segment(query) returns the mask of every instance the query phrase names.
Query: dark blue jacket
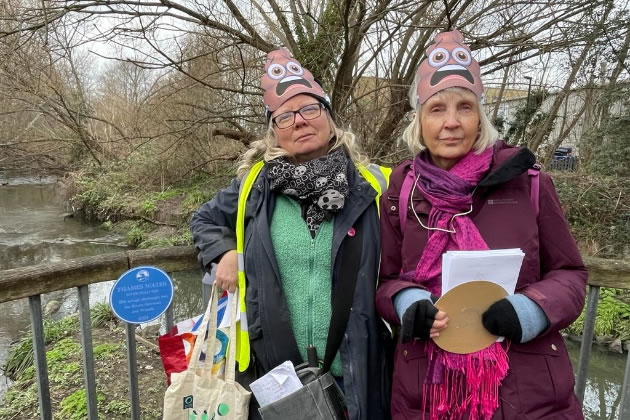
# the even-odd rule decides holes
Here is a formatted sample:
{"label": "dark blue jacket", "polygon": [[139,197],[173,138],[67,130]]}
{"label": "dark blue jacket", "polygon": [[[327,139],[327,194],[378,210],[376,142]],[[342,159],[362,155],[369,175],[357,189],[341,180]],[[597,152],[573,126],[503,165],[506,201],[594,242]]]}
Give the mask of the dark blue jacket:
{"label": "dark blue jacket", "polygon": [[[345,335],[340,348],[343,367],[344,388],[351,420],[385,419],[389,417],[389,390],[383,346],[387,332],[375,309],[375,291],[377,283],[380,246],[379,221],[375,201],[376,193],[350,162],[347,175],[350,191],[344,207],[335,217],[331,254],[333,286],[339,280],[341,264],[340,251],[343,242],[352,226],[363,230],[364,236],[361,260],[356,262],[358,273],[355,295]],[[250,369],[257,369],[255,377],[290,359],[295,365],[302,362],[291,327],[289,311],[280,280],[269,229],[275,202],[275,194],[270,189],[266,168],[263,168],[248,198],[245,219],[245,271],[247,279],[246,306],[253,365]],[[234,179],[229,187],[218,192],[214,199],[204,204],[193,216],[191,223],[194,242],[200,251],[199,258],[204,267],[218,261],[225,252],[236,249],[235,226],[240,180]],[[244,385],[249,385],[253,375],[245,375],[238,380]],[[257,418],[256,409],[250,411],[250,418]],[[323,348],[319,354],[323,358]]]}

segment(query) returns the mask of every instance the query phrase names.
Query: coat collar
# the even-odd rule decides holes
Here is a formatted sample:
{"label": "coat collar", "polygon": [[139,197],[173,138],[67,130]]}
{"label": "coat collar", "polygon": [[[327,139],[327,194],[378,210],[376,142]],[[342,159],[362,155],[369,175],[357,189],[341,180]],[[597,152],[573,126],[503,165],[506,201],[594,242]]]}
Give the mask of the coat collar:
{"label": "coat collar", "polygon": [[489,172],[479,183],[479,187],[488,187],[504,183],[522,174],[535,165],[536,159],[533,153],[528,149],[524,147],[516,147],[507,145],[502,139],[496,143]]}

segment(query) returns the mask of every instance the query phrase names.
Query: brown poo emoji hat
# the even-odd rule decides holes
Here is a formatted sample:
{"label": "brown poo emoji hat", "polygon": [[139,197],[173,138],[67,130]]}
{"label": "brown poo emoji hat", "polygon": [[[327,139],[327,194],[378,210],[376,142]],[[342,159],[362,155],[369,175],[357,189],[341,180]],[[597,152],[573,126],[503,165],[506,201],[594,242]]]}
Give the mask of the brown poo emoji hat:
{"label": "brown poo emoji hat", "polygon": [[268,53],[265,66],[265,72],[259,81],[264,92],[263,98],[266,110],[266,119],[269,121],[271,114],[275,111],[285,102],[296,95],[305,94],[312,96],[320,102],[330,111],[330,100],[318,82],[314,79],[313,75],[296,60],[292,57],[291,53],[286,49],[282,48]]}

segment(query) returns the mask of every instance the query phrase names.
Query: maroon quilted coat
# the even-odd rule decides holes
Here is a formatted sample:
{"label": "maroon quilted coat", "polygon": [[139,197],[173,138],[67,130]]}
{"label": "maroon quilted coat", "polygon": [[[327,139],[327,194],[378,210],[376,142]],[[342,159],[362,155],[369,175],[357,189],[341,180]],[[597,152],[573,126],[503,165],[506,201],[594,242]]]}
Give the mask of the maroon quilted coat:
{"label": "maroon quilted coat", "polygon": [[[564,342],[559,332],[577,318],[584,304],[587,273],[563,213],[550,176],[540,173],[539,213],[537,217],[530,198],[530,177],[527,173],[535,158],[528,150],[508,146],[500,141],[495,147],[491,168],[474,193],[471,217],[490,249],[520,248],[526,253],[515,291],[533,299],[543,310],[549,320],[549,328],[532,341],[522,344],[511,343],[508,349],[509,371],[500,388],[499,395],[500,405],[492,419],[519,420],[574,420],[583,418],[578,400],[574,394],[574,375]],[[418,223],[411,211],[407,212],[405,235],[401,235],[399,215],[399,194],[404,177],[410,169],[411,161],[406,161],[393,170],[388,191],[382,196],[381,205],[382,212],[381,223],[382,249],[380,281],[377,291],[377,310],[391,325],[401,325],[392,302],[393,296],[402,289],[420,286],[399,279],[398,273],[414,270],[426,243],[427,233]],[[423,340],[405,344],[397,343],[394,364],[394,380],[392,392],[392,415],[394,420],[422,418],[422,389],[427,363]],[[415,191],[413,205],[425,225],[431,205]]]}

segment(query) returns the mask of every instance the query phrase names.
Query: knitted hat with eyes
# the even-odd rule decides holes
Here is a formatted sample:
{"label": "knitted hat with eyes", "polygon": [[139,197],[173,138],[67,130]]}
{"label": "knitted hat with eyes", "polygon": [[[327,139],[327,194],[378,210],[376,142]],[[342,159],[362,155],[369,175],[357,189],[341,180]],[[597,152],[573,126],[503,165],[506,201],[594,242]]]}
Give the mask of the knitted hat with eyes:
{"label": "knitted hat with eyes", "polygon": [[438,92],[450,87],[461,87],[471,90],[480,100],[483,93],[483,87],[480,77],[480,67],[478,63],[472,56],[470,48],[464,42],[463,35],[456,30],[438,34],[428,48],[426,53],[427,57],[420,65],[417,71],[418,84],[417,89],[418,104],[423,104],[432,96]]}
{"label": "knitted hat with eyes", "polygon": [[290,52],[286,49],[282,48],[268,53],[265,66],[265,72],[259,81],[264,92],[263,98],[265,106],[266,116],[267,123],[271,116],[271,114],[275,111],[285,102],[296,95],[305,94],[312,96],[320,102],[330,111],[330,101],[328,96],[323,90],[319,83],[314,79],[313,75],[296,60],[292,57]]}

